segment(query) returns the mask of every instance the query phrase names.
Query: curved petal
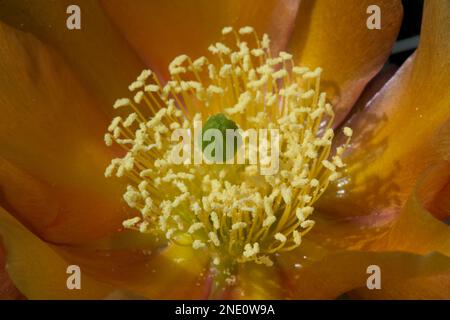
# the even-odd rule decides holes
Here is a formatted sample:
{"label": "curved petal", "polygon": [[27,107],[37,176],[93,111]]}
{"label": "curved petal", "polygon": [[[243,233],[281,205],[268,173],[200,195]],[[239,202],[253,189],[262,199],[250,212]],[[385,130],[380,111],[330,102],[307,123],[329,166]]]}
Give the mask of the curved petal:
{"label": "curved petal", "polygon": [[410,279],[397,283],[385,283],[382,290],[369,290],[366,288],[360,288],[349,293],[349,296],[354,299],[372,299],[391,300],[395,299],[400,300],[416,300],[420,299],[431,300],[446,300],[450,299],[450,295],[448,287],[450,282],[450,271],[442,274],[414,279]]}
{"label": "curved petal", "polygon": [[[401,68],[397,73],[367,105],[365,109],[355,115],[346,125],[352,127],[354,134],[351,148],[345,160],[348,164],[347,177],[339,181],[339,185],[346,185],[340,197],[336,197],[336,190],[330,189],[319,206],[326,210],[335,210],[345,215],[377,213],[395,213],[403,206],[419,174],[431,164],[449,158],[450,122],[450,46],[450,3],[446,1],[428,1],[425,5],[421,40],[418,51]],[[342,140],[336,139],[337,144]]]}
{"label": "curved petal", "polygon": [[[375,215],[341,218],[316,214],[316,225],[306,238],[310,241],[314,241],[332,250],[347,249],[383,252],[390,251],[400,251],[426,255],[436,251],[450,257],[450,228],[432,216],[423,206],[429,204],[429,199],[433,199],[442,184],[441,178],[448,176],[449,163],[442,163],[431,168],[422,176],[413,193],[400,214],[396,215]],[[419,274],[416,278],[403,281],[383,281],[383,290],[369,291],[364,288],[358,289],[350,296],[360,298],[419,298],[448,297],[448,285],[444,286],[438,281],[448,281],[448,272],[439,271],[434,275]],[[361,282],[355,288],[364,286]],[[450,262],[446,261],[447,267],[450,267]],[[344,285],[339,281],[336,286]],[[297,253],[297,260],[301,253]],[[353,266],[347,268],[354,270]],[[296,262],[292,261],[291,266]]]}
{"label": "curved petal", "polygon": [[21,224],[0,207],[0,232],[7,255],[7,270],[14,283],[21,292],[29,299],[98,299],[103,297],[113,290],[111,286],[93,279],[82,272],[81,275],[81,289],[77,290],[68,290],[67,283],[68,276],[67,269],[70,264],[61,257],[52,246],[48,245],[22,226]]}
{"label": "curved petal", "polygon": [[354,105],[351,110],[347,115],[347,119],[353,116],[353,114],[360,112],[364,109],[366,105],[382,88],[396,73],[399,67],[393,64],[386,64],[382,69],[367,85]]}
{"label": "curved petal", "polygon": [[[167,299],[179,298],[192,299],[205,297],[208,288],[205,279],[205,267],[208,262],[206,255],[200,255],[192,249],[188,247],[171,246],[162,250],[118,249],[123,246],[98,248],[53,246],[45,243],[30,232],[0,207],[0,235],[3,239],[7,255],[8,272],[15,284],[28,299],[88,299],[113,298],[114,294],[121,291],[130,292],[136,297]],[[80,267],[81,273],[81,290],[68,290],[66,284],[68,276],[66,270],[69,265],[76,265]]]}
{"label": "curved petal", "polygon": [[316,224],[307,237],[330,248],[362,250],[391,251],[405,251],[420,254],[426,254],[430,252],[437,251],[450,257],[450,227],[437,219],[426,209],[432,203],[440,203],[439,198],[442,192],[441,186],[447,184],[450,173],[450,163],[444,162],[428,168],[419,180],[409,199],[398,214],[376,214],[346,217],[342,217],[318,212],[316,216]]}
{"label": "curved petal", "polygon": [[433,214],[438,219],[443,220],[450,216],[450,161],[446,161],[438,164],[428,170],[426,175],[422,180],[416,191],[418,199],[422,203],[423,207]]}
{"label": "curved petal", "polygon": [[221,0],[217,1],[201,0],[151,1],[140,0],[129,2],[118,0],[107,0],[102,3],[107,12],[120,30],[139,54],[142,60],[163,76],[167,76],[167,67],[173,58],[181,54],[186,54],[194,58],[205,55],[210,44],[221,40],[221,28],[231,25],[238,28],[248,25],[253,26],[261,36],[264,31],[272,37],[274,50],[279,50],[285,46],[292,28],[299,2],[298,0],[267,0],[263,2],[256,0],[243,1],[237,0]]}
{"label": "curved petal", "polygon": [[[5,22],[18,29],[31,33],[44,42],[54,47],[66,60],[81,79],[102,102],[91,107],[99,107],[109,115],[113,110],[111,106],[114,100],[125,94],[129,83],[134,80],[137,75],[144,67],[136,55],[112,25],[100,6],[96,1],[84,0],[66,0],[43,3],[38,1],[23,1],[8,0],[0,2],[0,20]],[[69,30],[66,26],[66,20],[70,16],[65,12],[69,5],[78,5],[81,11],[81,30]]]}
{"label": "curved petal", "polygon": [[384,283],[399,283],[407,279],[445,273],[450,270],[450,258],[434,252],[424,256],[401,252],[374,252],[352,251],[340,251],[328,254],[321,259],[308,262],[301,258],[302,252],[295,252],[283,254],[278,260],[289,281],[289,285],[292,289],[292,298],[299,299],[335,299],[350,290],[365,286],[370,275],[367,270],[369,266],[375,265],[380,268],[382,280],[382,291]]}
{"label": "curved petal", "polygon": [[205,298],[208,292],[207,271],[207,266],[209,262],[207,255],[201,255],[190,247],[183,247],[176,245],[170,245],[166,248],[160,249],[156,248],[135,250],[125,249],[95,249],[87,247],[82,248],[60,247],[59,252],[64,258],[72,264],[80,265],[85,273],[96,279],[112,284],[116,288],[122,291],[131,293],[136,296],[153,299],[198,299]]}
{"label": "curved petal", "polygon": [[[401,24],[402,14],[402,6],[400,1],[384,0],[374,2],[370,0],[355,0],[345,1],[317,0],[315,1],[302,1],[299,10],[293,35],[289,47],[298,63],[314,68],[318,66],[323,68],[322,84],[335,106],[336,110],[336,123],[340,123],[348,113],[367,83],[382,67],[390,53]],[[379,7],[381,15],[381,29],[370,30],[366,24],[369,17],[368,8],[375,4]]]}
{"label": "curved petal", "polygon": [[13,214],[48,241],[64,243],[84,242],[105,235],[121,226],[121,222],[126,216],[121,199],[121,185],[113,181],[107,181],[103,175],[104,169],[113,156],[103,142],[103,136],[107,123],[101,112],[93,106],[98,103],[81,85],[59,56],[32,36],[15,30],[0,22],[0,90],[2,94],[0,98],[0,183],[2,204],[7,206]]}
{"label": "curved petal", "polygon": [[419,196],[425,193],[419,193],[421,188],[427,186],[427,180],[423,178],[417,189],[410,198],[397,218],[386,236],[383,237],[380,241],[373,244],[374,248],[383,250],[387,249],[398,250],[413,252],[422,254],[433,251],[438,251],[450,257],[450,227],[433,217],[429,212],[424,209],[423,204]]}

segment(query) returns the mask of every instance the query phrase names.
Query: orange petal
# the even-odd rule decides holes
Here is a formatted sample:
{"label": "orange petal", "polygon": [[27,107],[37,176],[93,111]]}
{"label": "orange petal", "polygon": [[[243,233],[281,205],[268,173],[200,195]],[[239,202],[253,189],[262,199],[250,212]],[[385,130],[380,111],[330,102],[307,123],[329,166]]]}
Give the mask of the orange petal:
{"label": "orange petal", "polygon": [[[402,6],[400,1],[384,0],[374,2],[370,0],[358,0],[342,1],[321,0],[317,1],[302,1],[299,10],[293,35],[289,47],[297,62],[312,68],[319,66],[323,68],[323,86],[336,107],[336,123],[340,123],[356,101],[367,83],[382,67],[390,53],[400,27],[402,16]],[[367,11],[369,6],[375,4],[380,7],[381,13],[381,30],[370,30],[366,25],[369,15]]]}
{"label": "orange petal", "polygon": [[142,271],[142,276],[138,283],[129,286],[127,281],[127,288],[140,295],[154,299],[204,299],[209,288],[206,280],[207,270],[209,263],[208,256],[197,251],[189,247],[183,247],[175,245],[170,245],[148,263]]}
{"label": "orange petal", "polygon": [[144,249],[137,250],[107,249],[102,250],[86,247],[82,248],[60,247],[59,252],[72,264],[80,265],[85,273],[98,280],[112,284],[121,292],[128,292],[136,296],[153,299],[200,299],[205,297],[208,291],[207,274],[207,266],[209,262],[207,255],[201,254],[189,247],[183,247],[176,245],[171,245],[164,249],[152,248],[152,250]]}
{"label": "orange petal", "polygon": [[450,257],[450,227],[438,220],[423,208],[423,196],[427,190],[426,187],[431,187],[428,183],[430,178],[435,176],[441,172],[435,170],[441,166],[428,169],[426,176],[422,177],[417,187],[390,229],[387,235],[372,245],[374,248],[384,250],[389,249],[406,251],[418,253],[427,253],[433,251],[438,251]]}
{"label": "orange petal", "polygon": [[450,216],[450,161],[445,161],[434,166],[427,171],[416,191],[418,199],[425,209],[431,212],[437,219],[443,220]]}
{"label": "orange petal", "polygon": [[103,175],[104,169],[113,156],[103,142],[103,135],[108,122],[95,106],[97,102],[81,85],[60,57],[32,36],[15,30],[0,22],[0,71],[1,110],[0,127],[0,181],[3,196],[1,200],[14,215],[29,226],[42,237],[49,241],[66,243],[81,242],[100,237],[118,228],[125,217],[124,206],[121,202],[121,186],[116,182],[106,180]]}
{"label": "orange petal", "polygon": [[364,89],[357,101],[352,108],[350,112],[347,116],[348,119],[354,114],[360,112],[364,109],[366,105],[382,88],[395,74],[399,68],[399,67],[393,64],[386,64],[382,69],[367,85]]}
{"label": "orange petal", "polygon": [[353,128],[354,136],[351,149],[345,159],[348,164],[347,177],[339,182],[346,187],[338,200],[334,189],[330,191],[321,204],[322,209],[332,209],[346,215],[376,213],[390,213],[398,211],[404,204],[419,174],[430,165],[444,159],[449,159],[450,123],[450,72],[450,3],[446,1],[428,1],[425,5],[421,40],[418,51],[400,69],[397,73],[367,105],[365,109],[355,115],[346,125]]}
{"label": "orange petal", "polygon": [[353,249],[385,251],[406,251],[419,254],[425,254],[430,252],[437,251],[450,256],[450,228],[432,215],[425,207],[429,207],[430,201],[440,203],[439,198],[442,192],[440,187],[449,182],[448,178],[450,174],[450,164],[445,162],[429,168],[420,178],[409,199],[399,213],[393,214],[386,213],[344,217],[318,212],[316,216],[316,225],[306,237],[333,249]]}
{"label": "orange petal", "polygon": [[383,290],[368,290],[367,288],[363,288],[352,291],[349,296],[354,299],[372,299],[391,300],[395,299],[400,300],[448,300],[450,297],[449,287],[450,279],[450,271],[442,274],[414,279],[410,279],[397,283],[385,283],[383,286]]}
{"label": "orange petal", "polygon": [[230,289],[230,299],[236,299],[247,300],[260,299],[264,300],[269,299],[282,299],[287,295],[286,288],[283,287],[283,279],[277,267],[269,267],[251,262],[242,264],[239,264],[238,268],[236,285]]}
{"label": "orange petal", "polygon": [[[167,299],[171,298],[188,299],[204,298],[208,289],[205,279],[208,259],[205,255],[200,255],[192,249],[188,247],[171,246],[161,250],[156,249],[152,252],[148,250],[124,250],[117,247],[100,249],[96,248],[52,246],[42,241],[26,229],[0,207],[0,235],[3,240],[7,254],[8,272],[17,287],[28,299],[88,299],[113,298],[114,294],[121,291],[130,292],[136,297]],[[79,265],[81,272],[81,290],[68,290],[66,284],[68,275],[66,271],[69,265]]]}
{"label": "orange petal", "polygon": [[217,1],[201,0],[151,1],[139,0],[126,3],[120,0],[101,1],[105,9],[119,29],[139,54],[142,59],[156,71],[162,75],[167,76],[167,67],[173,58],[181,54],[186,54],[194,58],[205,55],[210,44],[215,43],[222,40],[221,31],[222,27],[231,26],[238,28],[248,25],[253,26],[260,35],[265,32],[271,36],[275,51],[285,46],[294,22],[299,0],[267,0],[263,2],[256,0],[243,1],[237,0],[221,0]]}
{"label": "orange petal", "polygon": [[409,253],[395,252],[374,252],[352,251],[342,251],[326,254],[322,259],[310,261],[301,258],[302,252],[297,250],[279,256],[278,261],[289,280],[288,285],[292,291],[292,298],[299,299],[334,299],[350,290],[365,286],[369,276],[367,268],[372,265],[380,266],[382,285],[383,290],[383,283],[398,283],[405,280],[421,276],[427,276],[444,273],[450,271],[450,258],[437,253],[432,253],[422,256]]}
{"label": "orange petal", "polygon": [[98,299],[103,297],[113,290],[111,286],[93,279],[83,272],[81,274],[81,290],[69,290],[67,287],[67,280],[69,276],[67,272],[67,267],[71,264],[66,261],[56,252],[54,247],[47,244],[30,232],[4,210],[0,206],[0,232],[7,255],[7,270],[14,283],[21,292],[29,299]]}
{"label": "orange petal", "polygon": [[[66,59],[73,69],[82,80],[102,102],[91,107],[99,107],[109,114],[113,111],[111,106],[115,99],[126,94],[128,85],[144,67],[136,55],[112,25],[99,4],[95,1],[81,0],[68,0],[54,1],[43,4],[35,1],[21,1],[7,0],[0,3],[0,19],[17,29],[32,33],[39,39],[57,49],[60,54]],[[66,19],[70,16],[65,12],[69,5],[79,5],[81,12],[81,30],[69,30],[66,26]]]}

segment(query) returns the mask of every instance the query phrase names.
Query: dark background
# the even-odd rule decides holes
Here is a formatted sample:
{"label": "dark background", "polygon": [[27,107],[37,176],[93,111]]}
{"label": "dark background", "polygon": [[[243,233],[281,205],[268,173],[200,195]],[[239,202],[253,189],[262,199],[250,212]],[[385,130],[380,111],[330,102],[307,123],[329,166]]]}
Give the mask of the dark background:
{"label": "dark background", "polygon": [[[424,0],[402,0],[404,11],[404,15],[403,20],[397,41],[400,40],[410,38],[416,36],[420,34],[422,15],[423,4]],[[413,53],[415,49],[408,50],[393,54],[389,57],[389,62],[398,65],[400,65]]]}

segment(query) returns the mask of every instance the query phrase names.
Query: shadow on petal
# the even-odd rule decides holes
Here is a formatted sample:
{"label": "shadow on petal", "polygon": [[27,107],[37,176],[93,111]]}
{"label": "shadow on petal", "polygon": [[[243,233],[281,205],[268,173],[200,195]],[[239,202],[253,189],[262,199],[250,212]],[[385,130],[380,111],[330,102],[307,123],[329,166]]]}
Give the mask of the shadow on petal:
{"label": "shadow on petal", "polygon": [[[321,200],[319,207],[327,211],[333,210],[342,215],[357,215],[379,213],[396,213],[402,208],[419,176],[428,167],[448,158],[449,132],[446,128],[450,119],[450,75],[449,71],[450,43],[450,4],[446,1],[427,1],[425,5],[421,40],[417,52],[404,63],[395,76],[388,81],[379,93],[370,100],[364,109],[354,115],[345,125],[353,128],[354,135],[350,150],[344,159],[348,165],[346,177],[338,182],[336,188],[331,188]],[[339,144],[343,135],[334,140]]]}
{"label": "shadow on petal", "polygon": [[435,251],[450,255],[450,227],[434,217],[426,208],[442,207],[442,203],[446,203],[446,198],[441,198],[443,194],[443,186],[447,186],[450,168],[448,162],[442,162],[427,169],[420,178],[409,199],[400,211],[396,213],[376,213],[368,215],[341,217],[328,212],[318,211],[316,215],[316,225],[308,235],[309,239],[332,249],[345,249],[377,251],[405,251],[420,254],[424,254]]}
{"label": "shadow on petal", "polygon": [[450,258],[437,253],[431,253],[423,256],[401,252],[374,252],[352,251],[339,251],[325,255],[322,259],[314,261],[299,268],[294,267],[299,263],[299,256],[295,251],[280,256],[278,261],[289,280],[289,287],[292,288],[291,298],[298,299],[335,299],[341,295],[353,289],[365,286],[369,275],[366,269],[372,265],[380,266],[382,283],[394,283],[421,276],[429,276],[450,271]]}
{"label": "shadow on petal", "polygon": [[391,283],[383,283],[383,290],[369,290],[366,288],[362,288],[351,291],[348,295],[353,299],[362,299],[385,300],[389,299],[404,300],[448,300],[450,297],[450,293],[448,288],[450,281],[450,271],[442,274],[425,277],[421,277],[414,279],[409,279],[404,281]]}
{"label": "shadow on petal", "polygon": [[122,185],[117,182],[105,180],[103,173],[112,156],[112,152],[103,144],[103,137],[107,122],[102,112],[94,107],[98,103],[83,86],[61,58],[52,50],[31,35],[15,30],[0,22],[0,50],[2,58],[0,62],[0,86],[2,94],[0,98],[0,108],[2,115],[0,119],[0,190],[2,203],[8,207],[14,215],[48,241],[56,243],[77,243],[101,237],[117,229],[127,215],[121,201]]}

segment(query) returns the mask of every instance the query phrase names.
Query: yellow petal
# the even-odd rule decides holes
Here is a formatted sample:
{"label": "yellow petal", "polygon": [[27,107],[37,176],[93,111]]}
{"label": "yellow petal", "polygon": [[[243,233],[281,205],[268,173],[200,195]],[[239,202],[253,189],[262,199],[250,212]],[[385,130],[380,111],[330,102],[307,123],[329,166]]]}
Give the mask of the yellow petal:
{"label": "yellow petal", "polygon": [[[111,106],[115,99],[126,94],[128,84],[133,81],[143,68],[139,59],[112,25],[99,4],[95,1],[81,0],[65,0],[43,3],[35,1],[21,1],[8,0],[0,2],[0,19],[17,29],[29,32],[45,43],[57,49],[81,79],[102,102],[91,107],[96,107],[109,114],[113,111]],[[70,15],[65,12],[70,5],[79,5],[81,12],[81,30],[69,30],[66,26],[66,21]]]}
{"label": "yellow petal", "polygon": [[346,125],[352,127],[354,135],[351,149],[346,158],[348,165],[348,176],[339,182],[345,186],[345,193],[336,199],[336,190],[331,189],[321,207],[338,211],[343,214],[393,213],[402,207],[420,173],[431,164],[449,158],[450,120],[450,71],[450,3],[446,1],[428,1],[425,5],[421,40],[418,51],[401,67],[397,73],[367,105],[365,109],[356,114]]}
{"label": "yellow petal", "polygon": [[432,253],[422,256],[409,253],[395,252],[340,251],[327,254],[321,259],[310,261],[301,258],[302,253],[294,251],[283,254],[277,259],[288,279],[288,286],[293,289],[291,298],[300,299],[335,299],[342,294],[354,289],[366,286],[369,275],[367,269],[371,265],[380,266],[383,290],[383,283],[397,283],[420,276],[427,276],[444,273],[450,270],[450,258],[437,253]]}
{"label": "yellow petal", "polygon": [[21,292],[29,299],[99,299],[105,296],[113,290],[111,286],[93,279],[83,272],[81,274],[81,290],[69,290],[67,287],[67,280],[69,276],[67,269],[70,263],[66,261],[56,252],[54,247],[45,243],[26,229],[16,220],[0,207],[0,232],[7,255],[7,270],[14,283]]}
{"label": "yellow petal", "polygon": [[221,31],[223,27],[230,26],[238,28],[249,25],[254,27],[261,36],[265,31],[273,40],[274,50],[278,50],[286,45],[294,21],[299,0],[285,0],[281,1],[271,0],[260,1],[256,0],[243,1],[237,0],[186,0],[164,1],[150,1],[140,0],[129,2],[118,0],[101,1],[105,9],[119,29],[145,62],[162,75],[167,75],[167,67],[171,60],[181,54],[186,54],[194,58],[205,55],[210,44],[222,41]]}
{"label": "yellow petal", "polygon": [[[336,107],[336,120],[338,124],[349,111],[368,82],[381,68],[390,54],[392,46],[396,38],[402,20],[402,7],[400,1],[384,0],[375,2],[368,0],[333,1],[329,0],[321,0],[317,1],[302,1],[289,47],[295,58],[296,62],[313,68],[319,66],[323,68],[323,85]],[[371,14],[367,13],[368,7],[375,4],[380,7],[381,13],[381,30],[372,30],[367,28],[366,23]]]}
{"label": "yellow petal", "polygon": [[236,284],[230,288],[222,298],[231,299],[278,299],[293,298],[295,295],[295,283],[292,282],[291,274],[289,274],[290,268],[286,268],[292,259],[296,259],[296,262],[292,264],[296,269],[300,263],[303,265],[313,261],[319,261],[329,252],[325,249],[306,239],[305,239],[300,247],[293,251],[284,253],[279,257],[270,257],[274,265],[269,267],[251,262],[238,265],[236,276]]}
{"label": "yellow petal", "polygon": [[2,94],[0,98],[0,183],[3,195],[2,201],[14,215],[29,226],[42,237],[49,241],[66,243],[81,242],[100,237],[118,228],[125,217],[124,206],[120,203],[121,186],[112,180],[106,180],[103,175],[104,169],[113,156],[103,142],[103,136],[107,122],[101,111],[94,107],[97,102],[81,85],[76,77],[57,54],[30,35],[13,29],[0,22],[0,90]]}
{"label": "yellow petal", "polygon": [[204,299],[209,288],[207,281],[209,260],[207,256],[189,247],[181,247],[176,245],[172,245],[167,248],[150,261],[142,272],[142,276],[138,283],[125,286],[130,290],[148,298],[156,299]]}
{"label": "yellow petal", "polygon": [[163,239],[159,236],[155,234],[149,233],[144,233],[136,232],[136,230],[122,229],[118,232],[115,232],[103,238],[97,240],[84,243],[77,246],[80,248],[87,248],[95,250],[151,250],[163,247],[167,244],[167,240]]}

